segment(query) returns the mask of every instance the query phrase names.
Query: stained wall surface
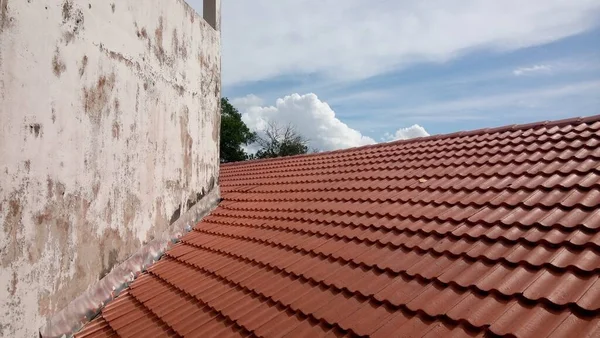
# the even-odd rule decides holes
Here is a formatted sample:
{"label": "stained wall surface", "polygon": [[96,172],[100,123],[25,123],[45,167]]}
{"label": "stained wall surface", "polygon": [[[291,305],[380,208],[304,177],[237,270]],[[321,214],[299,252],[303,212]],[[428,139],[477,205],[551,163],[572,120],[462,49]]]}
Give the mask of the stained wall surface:
{"label": "stained wall surface", "polygon": [[164,230],[209,190],[217,178],[218,157],[220,78],[220,34],[181,0],[125,0],[117,1],[91,0],[44,1],[40,0],[0,0],[0,336],[34,336],[46,318],[60,310],[132,253]]}

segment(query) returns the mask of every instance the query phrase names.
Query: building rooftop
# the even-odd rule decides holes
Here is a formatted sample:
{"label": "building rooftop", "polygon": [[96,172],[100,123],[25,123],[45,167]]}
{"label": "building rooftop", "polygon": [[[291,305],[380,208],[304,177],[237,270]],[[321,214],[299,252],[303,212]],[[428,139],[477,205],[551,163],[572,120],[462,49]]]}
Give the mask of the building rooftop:
{"label": "building rooftop", "polygon": [[577,337],[600,336],[600,116],[472,131],[302,156],[221,165],[220,183],[223,201],[175,246],[75,336],[79,337],[122,336],[298,336],[451,337],[510,335],[521,337]]}

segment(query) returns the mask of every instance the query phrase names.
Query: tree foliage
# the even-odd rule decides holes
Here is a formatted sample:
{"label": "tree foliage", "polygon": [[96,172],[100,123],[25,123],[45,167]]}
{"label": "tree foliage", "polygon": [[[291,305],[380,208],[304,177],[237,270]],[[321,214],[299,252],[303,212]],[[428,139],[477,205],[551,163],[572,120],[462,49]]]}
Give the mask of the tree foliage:
{"label": "tree foliage", "polygon": [[[272,158],[304,154],[309,153],[308,140],[298,133],[296,129],[291,124],[283,125],[270,121],[267,125],[266,129],[259,134],[252,132],[243,121],[241,114],[225,97],[221,99],[221,122],[220,157],[222,163],[228,162],[243,161],[249,159],[257,159]],[[249,155],[244,151],[243,145],[255,144],[259,149],[256,154]]]}
{"label": "tree foliage", "polygon": [[281,157],[305,154],[308,152],[308,140],[298,133],[294,127],[290,124],[283,126],[271,121],[267,126],[263,133],[256,135],[255,141],[260,147],[257,153],[250,157],[260,159]]}
{"label": "tree foliage", "polygon": [[242,161],[248,159],[249,157],[241,146],[248,145],[256,140],[256,134],[250,131],[250,130],[242,120],[242,117],[238,110],[230,104],[228,98],[221,98],[221,105],[220,154],[221,162],[227,162]]}

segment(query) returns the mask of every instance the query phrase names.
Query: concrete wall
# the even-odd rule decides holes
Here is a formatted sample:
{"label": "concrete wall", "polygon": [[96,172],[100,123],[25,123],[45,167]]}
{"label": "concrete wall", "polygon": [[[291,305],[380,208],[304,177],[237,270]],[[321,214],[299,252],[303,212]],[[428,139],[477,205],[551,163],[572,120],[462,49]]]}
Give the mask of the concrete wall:
{"label": "concrete wall", "polygon": [[0,336],[34,336],[46,318],[60,310],[132,253],[164,230],[211,187],[218,174],[219,100],[220,96],[220,34],[181,0],[0,0]]}

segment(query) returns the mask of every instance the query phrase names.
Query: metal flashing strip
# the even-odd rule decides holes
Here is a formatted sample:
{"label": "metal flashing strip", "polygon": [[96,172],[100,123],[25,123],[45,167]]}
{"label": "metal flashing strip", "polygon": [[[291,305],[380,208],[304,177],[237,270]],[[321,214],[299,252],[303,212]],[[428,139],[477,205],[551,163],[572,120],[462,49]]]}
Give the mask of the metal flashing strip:
{"label": "metal flashing strip", "polygon": [[201,199],[169,227],[160,237],[153,240],[144,246],[122,263],[116,267],[102,279],[93,285],[83,294],[74,300],[65,308],[47,320],[46,324],[39,330],[39,337],[69,337],[78,331],[88,322],[97,316],[107,303],[115,299],[133,281],[150,266],[160,259],[164,252],[173,246],[185,233],[189,232],[196,223],[216,208],[220,200],[219,186],[215,185],[212,190]]}

